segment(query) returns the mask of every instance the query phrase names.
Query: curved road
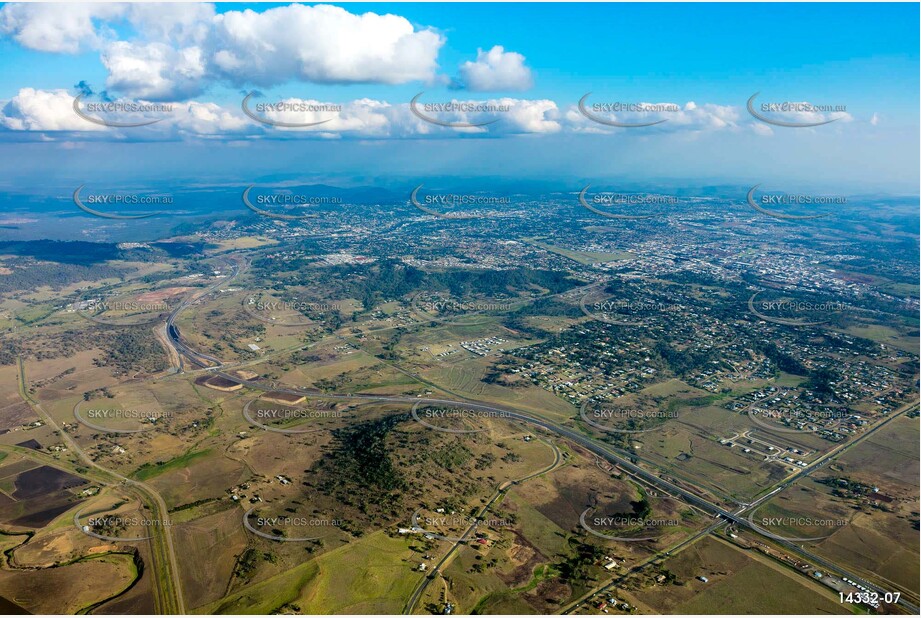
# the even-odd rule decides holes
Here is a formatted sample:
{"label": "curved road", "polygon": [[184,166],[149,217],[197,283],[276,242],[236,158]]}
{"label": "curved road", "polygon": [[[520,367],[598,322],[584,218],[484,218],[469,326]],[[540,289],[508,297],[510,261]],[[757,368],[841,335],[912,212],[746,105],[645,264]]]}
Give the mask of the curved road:
{"label": "curved road", "polygon": [[[781,483],[772,490],[751,503],[742,505],[737,511],[729,511],[690,491],[634,463],[582,434],[547,420],[510,407],[472,400],[462,401],[433,398],[352,394],[333,394],[294,388],[278,388],[216,371],[216,374],[255,390],[271,391],[329,399],[382,401],[398,403],[421,403],[464,406],[485,412],[500,414],[512,419],[537,426],[566,438],[651,484],[674,495],[714,516],[752,530],[771,539],[776,543],[807,558],[815,564],[839,573],[882,595],[887,591],[806,550],[793,542],[778,540],[768,531],[749,521],[745,513],[751,511],[804,476],[810,474],[829,461],[881,429],[916,406],[918,401],[912,402],[848,443],[832,450]],[[191,300],[176,307],[167,320],[167,333],[180,358],[184,355],[194,364],[205,369],[217,370],[225,365],[219,360],[194,351],[181,341],[172,321]],[[906,600],[903,596],[898,603],[916,614],[920,612],[919,608]],[[203,358],[218,365],[213,367],[200,362]],[[227,282],[223,281],[207,289],[206,293]],[[239,274],[239,269],[231,264],[234,273],[231,280]]]}
{"label": "curved road", "polygon": [[429,574],[423,577],[404,608],[403,614],[411,614],[422,595],[434,578],[454,555],[457,550],[468,538],[491,507],[515,485],[553,470],[559,465],[562,459],[562,455],[557,447],[548,441],[542,440],[553,449],[555,457],[553,462],[547,467],[521,478],[502,483],[492,497],[477,515],[476,520],[452,546],[435,566]]}
{"label": "curved road", "polygon": [[167,507],[164,500],[154,488],[142,482],[136,481],[106,468],[95,462],[69,434],[61,429],[51,415],[42,407],[40,403],[29,396],[26,389],[25,366],[20,357],[18,361],[20,382],[20,395],[42,419],[86,465],[103,473],[105,479],[117,479],[119,483],[132,487],[140,494],[143,501],[151,507],[154,521],[162,522],[162,534],[153,534],[151,540],[154,558],[163,570],[162,574],[166,578],[159,583],[167,582],[165,591],[158,587],[161,613],[171,614],[185,614],[185,609],[178,564],[169,529],[170,525]]}
{"label": "curved road", "polygon": [[[252,389],[265,391],[270,390],[285,393],[331,399],[350,400],[369,400],[399,403],[421,403],[463,406],[485,412],[501,414],[508,418],[537,426],[566,438],[651,484],[682,498],[687,502],[715,516],[732,522],[770,538],[780,545],[807,558],[816,564],[840,573],[882,595],[887,591],[806,550],[795,543],[776,539],[769,531],[749,521],[743,513],[754,509],[801,478],[813,472],[836,456],[866,439],[916,406],[917,401],[907,405],[855,439],[829,452],[805,468],[789,477],[771,491],[736,511],[729,511],[639,466],[579,433],[543,418],[532,416],[513,408],[497,406],[486,402],[460,401],[430,398],[352,394],[333,394],[290,388],[271,388],[258,382],[244,380],[219,372],[222,377],[239,382]],[[898,603],[917,614],[918,608],[903,598]]]}

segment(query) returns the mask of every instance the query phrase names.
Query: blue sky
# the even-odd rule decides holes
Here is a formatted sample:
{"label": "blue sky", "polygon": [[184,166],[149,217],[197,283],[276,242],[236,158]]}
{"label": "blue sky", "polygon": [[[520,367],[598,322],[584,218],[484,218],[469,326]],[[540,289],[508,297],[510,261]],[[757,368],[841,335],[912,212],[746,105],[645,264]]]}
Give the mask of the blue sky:
{"label": "blue sky", "polygon": [[[919,37],[917,4],[848,3],[744,4],[446,4],[346,3],[343,11],[293,10],[289,4],[222,4],[181,9],[171,18],[151,12],[111,9],[101,15],[89,4],[59,22],[39,9],[4,4],[0,12],[0,157],[27,174],[41,172],[42,160],[58,159],[67,173],[69,153],[134,153],[144,170],[114,164],[106,173],[165,173],[174,161],[188,161],[198,174],[218,178],[234,174],[241,151],[258,159],[278,155],[276,167],[301,166],[308,159],[319,177],[411,174],[415,160],[430,173],[464,172],[526,178],[558,173],[561,178],[628,175],[632,178],[745,181],[753,177],[904,191],[918,188]],[[75,118],[69,105],[81,80],[119,100],[170,102],[183,111],[149,128],[101,129]],[[255,88],[269,101],[285,98],[342,104],[346,109],[322,127],[285,131],[248,120],[239,110],[241,95]],[[449,122],[495,120],[487,129],[445,129],[415,118],[406,104],[421,90],[425,101],[511,101],[512,111],[500,116],[431,114]],[[574,105],[589,90],[592,102],[620,101],[676,104],[682,112],[600,115],[623,122],[668,119],[653,128],[614,129],[585,118]],[[745,101],[758,90],[760,102],[804,102],[846,106],[846,112],[773,116],[779,120],[836,122],[812,128],[781,128],[750,117]],[[396,21],[362,20],[366,12],[394,15]],[[155,23],[174,23],[185,30],[156,31]],[[274,50],[252,57],[253,46]],[[212,155],[201,162],[203,148]]]}

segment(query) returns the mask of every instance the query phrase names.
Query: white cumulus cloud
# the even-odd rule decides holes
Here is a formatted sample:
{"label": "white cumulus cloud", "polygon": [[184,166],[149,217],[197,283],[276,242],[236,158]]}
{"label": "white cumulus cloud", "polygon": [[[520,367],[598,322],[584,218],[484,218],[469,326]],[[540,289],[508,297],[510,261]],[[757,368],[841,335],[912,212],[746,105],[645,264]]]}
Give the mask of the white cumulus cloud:
{"label": "white cumulus cloud", "polygon": [[152,41],[171,42],[179,46],[202,43],[210,32],[215,17],[215,8],[213,4],[199,3],[170,2],[148,3],[131,3],[127,10],[126,19],[133,24],[142,38]]}
{"label": "white cumulus cloud", "polygon": [[[628,109],[611,108],[612,103],[585,103],[586,112],[593,118],[587,117],[576,105],[571,106],[564,115],[565,122],[571,131],[579,133],[608,133],[613,131],[652,132],[689,132],[737,130],[743,125],[739,107],[707,103],[700,104],[690,101],[683,105],[672,102],[662,102],[654,103],[637,101],[630,104],[635,107]],[[606,124],[602,121],[626,124],[647,125],[635,127],[617,127]]]}
{"label": "white cumulus cloud", "polygon": [[226,12],[215,17],[214,28],[208,43],[208,55],[213,73],[236,84],[254,84],[266,87],[295,78],[320,83],[376,83],[397,84],[417,80],[432,80],[437,70],[437,55],[445,40],[441,35],[430,29],[416,30],[408,20],[398,15],[367,13],[355,15],[339,7],[327,5],[308,6],[294,4],[257,13],[251,10]]}
{"label": "white cumulus cloud", "polygon": [[533,84],[533,80],[530,68],[525,65],[525,58],[522,54],[515,52],[506,52],[502,46],[497,45],[488,51],[478,50],[476,61],[468,61],[462,64],[459,69],[460,77],[460,86],[472,91],[522,91],[531,88]]}
{"label": "white cumulus cloud", "polygon": [[118,18],[125,12],[125,6],[120,4],[102,3],[9,3],[0,8],[0,34],[10,36],[24,47],[46,52],[73,53],[100,47],[108,28],[96,22]]}
{"label": "white cumulus cloud", "polygon": [[[446,39],[431,28],[418,28],[400,15],[370,13],[356,14],[337,6],[292,4],[257,12],[250,9],[216,13],[212,4],[86,4],[8,4],[0,8],[0,34],[12,38],[24,47],[47,52],[76,53],[90,49],[101,50],[103,64],[108,71],[107,88],[125,96],[163,100],[197,96],[215,82],[241,86],[269,87],[295,80],[319,83],[364,83],[399,84],[415,81],[434,82],[438,71],[437,56]],[[111,24],[117,24],[133,34],[120,39]]]}
{"label": "white cumulus cloud", "polygon": [[63,89],[53,90],[41,90],[30,88],[22,88],[0,111],[0,126],[12,131],[103,131],[106,127],[92,123],[80,118],[73,110],[74,96]]}
{"label": "white cumulus cloud", "polygon": [[134,97],[155,100],[164,100],[194,96],[203,91],[203,78],[206,72],[202,50],[195,46],[177,49],[163,43],[138,44],[124,41],[118,41],[110,45],[103,54],[102,61],[109,73],[106,83],[107,88]]}

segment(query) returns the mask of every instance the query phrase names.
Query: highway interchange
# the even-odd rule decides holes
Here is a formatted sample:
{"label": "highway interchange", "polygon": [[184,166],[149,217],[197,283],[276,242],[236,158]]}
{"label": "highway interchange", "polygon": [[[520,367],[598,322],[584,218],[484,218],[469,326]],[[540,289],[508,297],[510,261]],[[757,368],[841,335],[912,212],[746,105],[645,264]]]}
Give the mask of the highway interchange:
{"label": "highway interchange", "polygon": [[[715,518],[746,528],[771,539],[791,552],[809,560],[814,564],[838,573],[882,595],[888,591],[807,550],[796,543],[778,536],[754,523],[750,516],[759,506],[800,479],[811,474],[834,458],[866,439],[890,423],[918,406],[917,401],[908,404],[849,442],[833,449],[750,502],[734,510],[728,510],[634,463],[635,456],[616,452],[611,446],[600,443],[578,432],[512,407],[467,399],[457,400],[424,397],[388,396],[322,392],[245,380],[221,370],[227,368],[219,359],[193,350],[182,338],[174,323],[175,318],[188,306],[189,302],[180,303],[167,319],[167,334],[180,358],[185,357],[200,370],[217,375],[257,391],[270,391],[340,400],[366,400],[392,403],[453,405],[504,416],[548,431],[579,445],[650,485],[699,509]],[[902,596],[898,604],[917,615],[921,610]],[[228,282],[221,281],[194,298],[201,298],[214,289]],[[230,263],[233,270],[231,280],[241,273],[243,269],[234,263]],[[706,533],[719,528],[718,523],[707,528]],[[438,571],[437,567],[428,575],[431,579]],[[415,604],[415,599],[406,606],[411,609]]]}
{"label": "highway interchange", "polygon": [[[848,443],[838,446],[768,490],[753,501],[728,509],[637,464],[640,460],[633,454],[621,451],[569,428],[513,407],[463,398],[458,400],[427,397],[391,396],[323,392],[246,380],[226,372],[233,368],[213,356],[196,351],[185,340],[175,323],[181,312],[245,271],[246,263],[227,260],[231,275],[181,301],[166,317],[163,334],[175,353],[170,357],[179,362],[172,372],[185,373],[187,360],[191,371],[221,376],[256,391],[270,391],[328,399],[374,401],[391,403],[459,406],[505,417],[546,431],[580,446],[600,458],[618,467],[638,480],[688,504],[717,520],[699,532],[666,551],[661,551],[635,567],[634,571],[684,547],[728,524],[751,530],[814,564],[865,586],[881,595],[888,591],[807,550],[801,545],[773,534],[753,522],[751,516],[759,506],[800,479],[811,474],[834,458],[871,436],[899,417],[918,407],[915,400],[884,419]],[[95,462],[27,392],[24,364],[19,360],[20,392],[23,398],[85,464],[96,471],[98,481],[111,486],[119,486],[134,491],[150,509],[153,521],[162,521],[165,525],[148,528],[154,563],[158,610],[162,613],[182,614],[186,611],[179,568],[170,528],[166,503],[154,488],[105,468]],[[420,580],[405,608],[406,613],[411,613],[429,582],[436,576],[463,541],[456,541],[427,576]],[[562,613],[570,613],[594,595],[607,590],[622,578],[600,587],[564,609]],[[513,485],[507,484],[499,489],[478,516],[482,518],[490,506]],[[898,604],[913,614],[918,614],[920,609],[902,596]],[[473,524],[462,537],[466,539],[474,529]],[[406,374],[423,381],[419,376],[401,369]]]}

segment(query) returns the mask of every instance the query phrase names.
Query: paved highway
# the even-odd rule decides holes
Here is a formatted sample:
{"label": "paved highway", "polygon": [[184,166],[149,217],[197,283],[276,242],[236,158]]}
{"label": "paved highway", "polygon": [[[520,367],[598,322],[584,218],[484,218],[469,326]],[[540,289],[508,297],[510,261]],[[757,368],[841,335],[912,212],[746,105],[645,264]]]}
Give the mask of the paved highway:
{"label": "paved highway", "polygon": [[[825,455],[790,477],[773,490],[737,511],[729,511],[635,464],[579,433],[542,418],[536,417],[508,407],[500,407],[489,403],[403,396],[381,396],[354,394],[331,394],[292,388],[271,388],[257,382],[241,380],[234,376],[218,374],[257,390],[272,390],[292,394],[344,400],[366,400],[402,403],[421,403],[459,406],[499,415],[543,428],[566,438],[651,484],[681,498],[704,511],[766,536],[795,553],[801,554],[816,563],[851,579],[882,595],[887,591],[805,550],[793,542],[780,540],[768,531],[748,520],[744,513],[752,510],[798,480],[824,465],[828,460],[867,438],[915,406],[916,402],[893,414],[849,443]],[[903,598],[898,603],[917,614],[918,608]]]}
{"label": "paved highway", "polygon": [[104,478],[117,481],[136,490],[151,510],[151,520],[161,522],[162,526],[150,526],[152,551],[157,568],[151,571],[163,577],[154,577],[161,612],[168,614],[185,614],[185,610],[181,579],[172,540],[167,506],[157,491],[145,483],[136,481],[102,466],[95,462],[69,434],[61,429],[52,416],[42,407],[40,403],[29,396],[26,387],[25,367],[22,358],[18,359],[20,395],[42,419],[51,428],[59,435],[63,443],[88,466],[103,473]]}
{"label": "paved highway", "polygon": [[[636,464],[605,446],[573,430],[514,408],[470,400],[461,401],[433,398],[352,394],[333,394],[303,389],[280,387],[242,379],[219,371],[223,364],[220,360],[194,351],[182,342],[172,322],[176,315],[192,300],[180,304],[167,320],[167,333],[177,352],[199,367],[212,370],[224,378],[241,383],[251,389],[342,400],[364,400],[400,403],[422,403],[439,405],[460,406],[498,415],[540,427],[564,437],[649,483],[714,516],[752,530],[771,539],[776,543],[807,558],[816,564],[845,576],[882,595],[887,591],[806,550],[795,543],[781,539],[748,519],[746,512],[751,512],[773,496],[827,463],[833,457],[856,445],[918,404],[913,402],[853,440],[831,451],[788,478],[769,492],[736,511],[730,511]],[[918,615],[920,608],[904,599],[904,594],[898,603]],[[239,269],[232,264],[233,273],[231,280],[239,274]],[[226,281],[207,288],[206,294]],[[217,364],[211,367],[201,359]]]}

